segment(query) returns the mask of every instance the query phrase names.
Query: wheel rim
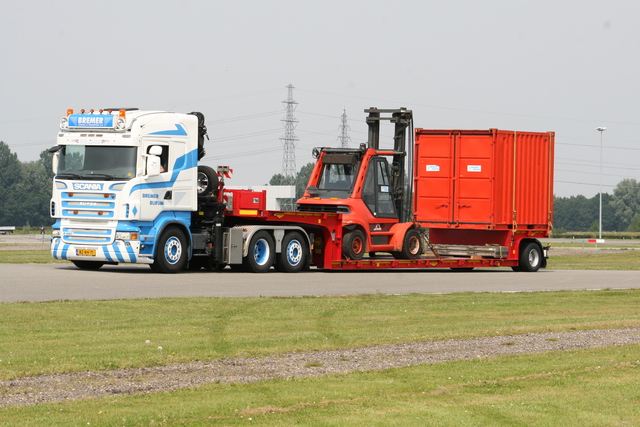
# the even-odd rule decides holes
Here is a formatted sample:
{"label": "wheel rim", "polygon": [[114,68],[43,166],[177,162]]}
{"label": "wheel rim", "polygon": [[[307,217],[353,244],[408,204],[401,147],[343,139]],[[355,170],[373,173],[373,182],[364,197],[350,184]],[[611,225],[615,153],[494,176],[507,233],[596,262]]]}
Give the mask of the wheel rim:
{"label": "wheel rim", "polygon": [[197,190],[199,194],[203,193],[205,190],[209,185],[209,180],[206,174],[200,172],[198,173],[197,184]]}
{"label": "wheel rim", "polygon": [[363,250],[363,242],[361,238],[359,237],[355,237],[353,240],[352,245],[352,249],[355,254],[360,254]]}
{"label": "wheel rim", "polygon": [[300,242],[296,240],[292,240],[288,245],[286,249],[286,258],[288,263],[293,266],[297,266],[301,262],[302,258],[302,248]]}
{"label": "wheel rim", "polygon": [[420,243],[419,238],[415,236],[411,236],[411,237],[408,243],[408,247],[409,251],[412,255],[416,255],[419,252],[420,248]]}
{"label": "wheel rim", "polygon": [[173,265],[177,263],[181,259],[182,253],[182,246],[180,241],[178,238],[171,236],[167,241],[165,245],[165,251],[164,249],[165,258],[168,263]]}
{"label": "wheel rim", "polygon": [[258,265],[265,265],[269,258],[269,247],[268,242],[264,239],[260,239],[255,243],[253,251],[255,260]]}
{"label": "wheel rim", "polygon": [[532,267],[537,267],[540,261],[540,256],[537,250],[536,249],[532,249],[529,253],[528,259],[529,261],[529,265]]}

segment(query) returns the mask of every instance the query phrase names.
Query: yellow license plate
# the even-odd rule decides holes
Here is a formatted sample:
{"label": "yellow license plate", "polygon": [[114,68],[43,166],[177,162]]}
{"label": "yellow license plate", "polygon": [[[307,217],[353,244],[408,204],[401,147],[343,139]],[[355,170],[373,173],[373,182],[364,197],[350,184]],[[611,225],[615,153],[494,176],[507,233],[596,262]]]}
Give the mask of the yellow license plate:
{"label": "yellow license plate", "polygon": [[78,256],[96,256],[96,250],[94,249],[77,249],[76,253],[77,253]]}

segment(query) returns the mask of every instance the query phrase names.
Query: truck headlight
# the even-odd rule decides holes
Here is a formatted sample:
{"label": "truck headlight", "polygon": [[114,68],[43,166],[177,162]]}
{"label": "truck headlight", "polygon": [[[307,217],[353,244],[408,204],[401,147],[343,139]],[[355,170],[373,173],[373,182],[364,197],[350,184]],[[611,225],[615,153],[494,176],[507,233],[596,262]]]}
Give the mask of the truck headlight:
{"label": "truck headlight", "polygon": [[63,117],[61,120],[60,125],[60,129],[63,130],[67,130],[68,128],[68,119],[67,117]]}
{"label": "truck headlight", "polygon": [[52,238],[60,238],[61,236],[61,234],[59,229],[53,229],[52,232]]}
{"label": "truck headlight", "polygon": [[124,130],[126,125],[126,121],[124,118],[120,117],[119,116],[116,120],[115,125],[115,129],[118,130]]}
{"label": "truck headlight", "polygon": [[138,233],[136,232],[116,232],[115,239],[118,240],[137,240],[138,238]]}

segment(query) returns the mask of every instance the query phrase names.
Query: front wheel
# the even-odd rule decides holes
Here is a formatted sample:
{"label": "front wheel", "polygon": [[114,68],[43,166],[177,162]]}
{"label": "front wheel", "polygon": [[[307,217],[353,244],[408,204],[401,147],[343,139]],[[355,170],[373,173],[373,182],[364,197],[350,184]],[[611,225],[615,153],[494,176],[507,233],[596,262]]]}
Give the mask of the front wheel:
{"label": "front wheel", "polygon": [[543,256],[539,245],[533,242],[529,242],[531,243],[526,244],[520,254],[518,269],[514,271],[518,271],[537,272],[542,265]]}
{"label": "front wheel", "polygon": [[276,259],[276,270],[283,272],[298,272],[305,268],[307,261],[308,253],[306,241],[300,233],[296,232],[291,232],[286,234],[282,242],[282,250]]}
{"label": "front wheel", "polygon": [[244,258],[243,263],[245,270],[251,272],[260,273],[268,271],[273,263],[274,257],[274,243],[270,234],[265,231],[259,231],[252,236],[249,243],[247,256]]}
{"label": "front wheel", "polygon": [[359,260],[363,258],[366,248],[366,243],[364,234],[359,230],[353,230],[346,233],[343,237],[343,242],[342,246],[344,255],[347,259],[354,260]]}
{"label": "front wheel", "polygon": [[161,273],[176,273],[182,270],[185,266],[187,262],[187,252],[186,239],[184,233],[176,227],[168,227],[162,234],[156,246],[154,261],[151,267],[153,271]]}

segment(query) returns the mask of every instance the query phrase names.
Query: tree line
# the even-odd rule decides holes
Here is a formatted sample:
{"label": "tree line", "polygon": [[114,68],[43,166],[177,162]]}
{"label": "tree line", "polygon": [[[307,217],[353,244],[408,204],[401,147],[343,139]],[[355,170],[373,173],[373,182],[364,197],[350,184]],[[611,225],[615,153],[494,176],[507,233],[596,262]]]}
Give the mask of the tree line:
{"label": "tree line", "polygon": [[[12,153],[8,145],[0,140],[0,226],[5,225],[21,227],[33,227],[48,226],[53,223],[49,213],[53,173],[51,163],[52,154],[47,150],[42,150],[37,161],[21,162],[16,153]],[[602,231],[623,231],[640,232],[640,182],[634,179],[625,179],[620,181],[611,194],[602,193]],[[589,198],[582,195],[554,198],[554,230],[559,231],[599,231],[599,195]],[[295,185],[297,199],[303,194],[314,164],[309,162],[301,168],[293,181],[284,177],[280,174],[274,174],[268,185]]]}
{"label": "tree line", "polygon": [[42,150],[37,161],[21,162],[16,153],[12,153],[9,146],[0,140],[0,226],[35,227],[48,226],[53,223],[49,213],[49,205],[51,196],[53,172],[51,159],[53,155],[46,150]]}

